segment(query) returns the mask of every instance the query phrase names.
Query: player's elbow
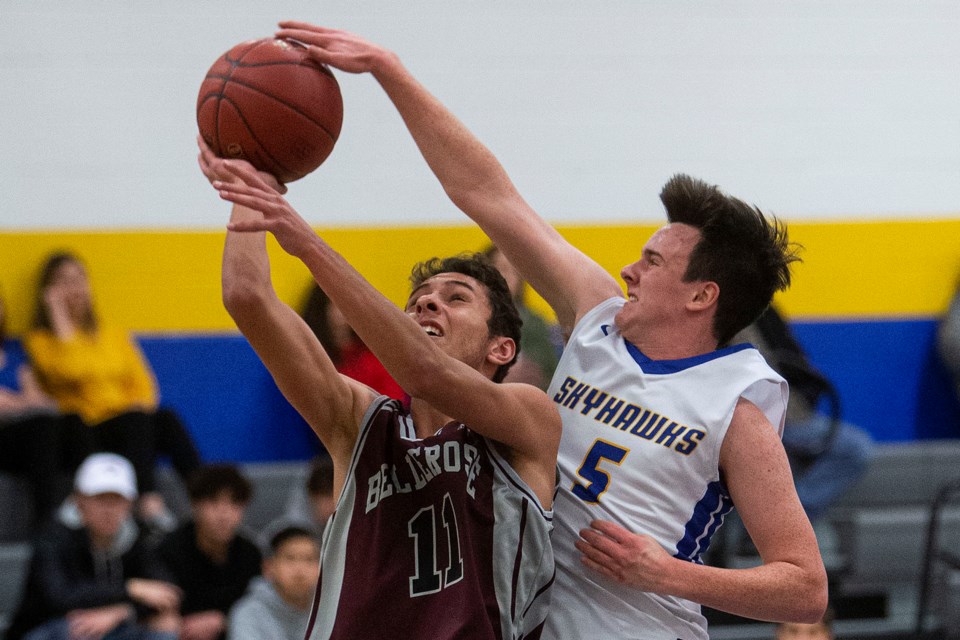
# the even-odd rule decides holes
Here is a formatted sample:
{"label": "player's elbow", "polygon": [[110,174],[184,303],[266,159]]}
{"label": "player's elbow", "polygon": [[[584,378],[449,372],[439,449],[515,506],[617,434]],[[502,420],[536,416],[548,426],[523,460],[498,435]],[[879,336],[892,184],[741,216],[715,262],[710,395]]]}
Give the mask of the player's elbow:
{"label": "player's elbow", "polygon": [[225,308],[233,319],[249,316],[264,308],[265,298],[265,292],[259,287],[254,286],[250,281],[238,278],[224,277],[222,281],[222,301]]}
{"label": "player's elbow", "polygon": [[828,606],[828,589],[826,573],[822,569],[818,571],[810,571],[802,584],[801,588],[791,595],[791,600],[797,608],[793,613],[790,622],[814,624],[822,620]]}

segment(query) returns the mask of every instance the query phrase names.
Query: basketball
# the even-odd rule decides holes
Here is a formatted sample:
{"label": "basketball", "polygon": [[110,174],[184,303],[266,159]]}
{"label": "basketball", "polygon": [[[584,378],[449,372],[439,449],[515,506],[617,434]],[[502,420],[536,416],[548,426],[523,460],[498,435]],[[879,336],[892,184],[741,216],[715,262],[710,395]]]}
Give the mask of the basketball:
{"label": "basketball", "polygon": [[272,174],[282,183],[292,182],[310,173],[322,164],[332,151],[340,133],[343,113],[342,99],[338,83],[329,69],[309,58],[305,47],[295,42],[266,38],[239,43],[214,62],[201,85],[197,101],[197,122],[203,139],[219,157],[246,159],[257,169]]}

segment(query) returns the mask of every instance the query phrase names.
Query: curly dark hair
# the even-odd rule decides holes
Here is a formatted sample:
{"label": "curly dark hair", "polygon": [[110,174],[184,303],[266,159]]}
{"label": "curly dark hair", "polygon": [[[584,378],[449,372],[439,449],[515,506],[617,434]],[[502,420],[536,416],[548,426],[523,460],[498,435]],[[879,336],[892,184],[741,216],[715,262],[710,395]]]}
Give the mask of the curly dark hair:
{"label": "curly dark hair", "polygon": [[734,335],[757,319],[769,305],[775,293],[789,287],[791,280],[790,265],[799,260],[800,245],[789,242],[786,225],[774,216],[769,219],[757,208],[722,192],[718,187],[683,174],[677,174],[666,183],[660,194],[669,221],[694,226],[702,236],[692,251],[684,277],[684,281],[713,281],[719,286],[720,292],[713,330],[720,346],[725,345]]}
{"label": "curly dark hair", "polygon": [[492,312],[487,324],[491,336],[499,336],[511,338],[516,345],[516,353],[511,361],[498,367],[492,379],[495,382],[501,382],[519,355],[522,322],[504,278],[487,257],[480,253],[465,253],[445,258],[435,257],[417,264],[412,269],[410,279],[413,290],[429,278],[442,273],[459,273],[473,278],[486,286]]}

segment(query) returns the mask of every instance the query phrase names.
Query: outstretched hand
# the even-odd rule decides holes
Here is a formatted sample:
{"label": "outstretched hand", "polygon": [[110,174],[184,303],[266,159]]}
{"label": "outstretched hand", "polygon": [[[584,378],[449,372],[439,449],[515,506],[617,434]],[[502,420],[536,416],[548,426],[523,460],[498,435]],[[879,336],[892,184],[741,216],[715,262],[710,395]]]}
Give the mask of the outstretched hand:
{"label": "outstretched hand", "polygon": [[[234,174],[228,171],[225,167],[226,160],[217,156],[205,141],[202,136],[198,135],[197,140],[199,148],[198,163],[202,172],[211,184],[215,181],[230,182],[237,180]],[[248,162],[243,160],[231,160],[234,164],[242,165],[260,177],[260,179],[280,194],[285,194],[288,188],[281,183],[272,175],[266,172],[258,171]]]}
{"label": "outstretched hand", "polygon": [[574,544],[582,554],[581,560],[585,566],[597,571],[618,582],[646,591],[661,592],[659,579],[663,577],[668,564],[672,559],[667,552],[651,536],[633,533],[621,526],[608,521],[594,520],[591,524],[591,528],[580,530],[580,539]]}
{"label": "outstretched hand", "polygon": [[280,21],[280,29],[274,34],[278,38],[295,40],[307,46],[309,54],[316,61],[350,73],[374,72],[379,60],[387,54],[386,50],[349,32],[319,26],[299,21]]}
{"label": "outstretched hand", "polygon": [[228,225],[228,230],[235,232],[271,232],[283,249],[291,255],[302,258],[308,248],[319,239],[312,228],[284,198],[276,188],[266,180],[247,163],[230,160],[220,160],[218,171],[224,173],[228,180],[214,179],[212,184],[219,192],[220,197],[235,204],[261,212],[262,216],[232,221]]}

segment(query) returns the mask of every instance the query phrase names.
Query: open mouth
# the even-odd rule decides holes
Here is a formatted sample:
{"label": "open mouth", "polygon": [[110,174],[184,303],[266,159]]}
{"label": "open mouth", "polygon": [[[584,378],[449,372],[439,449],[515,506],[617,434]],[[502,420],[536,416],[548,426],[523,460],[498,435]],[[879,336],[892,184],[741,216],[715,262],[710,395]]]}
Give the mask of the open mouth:
{"label": "open mouth", "polygon": [[430,336],[437,337],[441,337],[444,335],[442,330],[437,326],[430,324],[423,324],[422,327],[426,334]]}

